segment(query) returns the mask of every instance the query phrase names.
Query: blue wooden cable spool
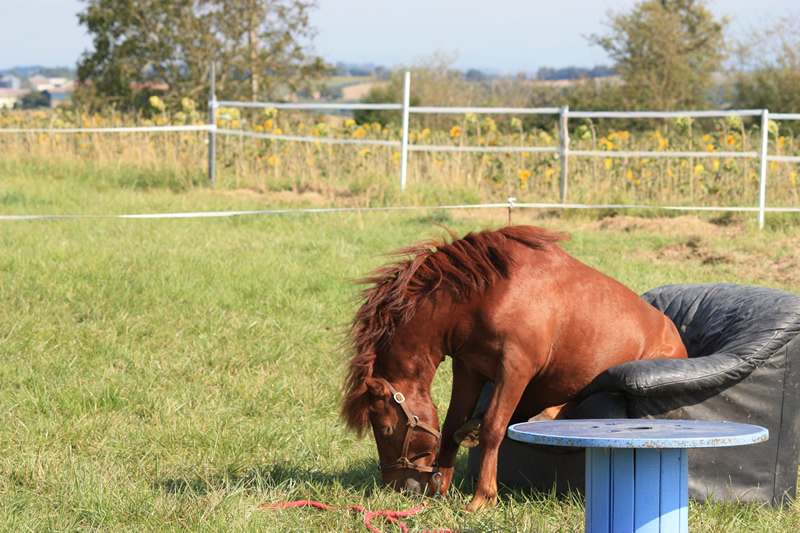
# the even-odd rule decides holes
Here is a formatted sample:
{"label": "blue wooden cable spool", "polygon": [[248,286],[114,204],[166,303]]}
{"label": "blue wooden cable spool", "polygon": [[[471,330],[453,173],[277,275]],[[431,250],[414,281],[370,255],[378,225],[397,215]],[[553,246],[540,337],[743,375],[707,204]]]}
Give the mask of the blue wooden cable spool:
{"label": "blue wooden cable spool", "polygon": [[736,446],[758,443],[768,439],[768,430],[759,426],[719,421],[698,421],[643,419],[597,419],[593,420],[562,420],[529,422],[512,425],[508,431],[508,437],[525,443],[586,448],[586,532],[669,532],[688,533],[688,448]]}

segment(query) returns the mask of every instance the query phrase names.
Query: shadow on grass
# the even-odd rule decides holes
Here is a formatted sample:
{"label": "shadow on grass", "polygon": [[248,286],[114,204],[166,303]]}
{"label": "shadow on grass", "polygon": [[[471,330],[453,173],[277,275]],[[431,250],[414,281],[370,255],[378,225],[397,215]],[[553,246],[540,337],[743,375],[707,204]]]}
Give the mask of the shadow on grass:
{"label": "shadow on grass", "polygon": [[[584,496],[580,491],[571,489],[564,492],[558,492],[554,489],[550,490],[542,490],[531,487],[514,486],[501,483],[498,488],[498,502],[503,505],[514,505],[518,504],[527,505],[532,504],[550,506],[562,505],[573,506],[582,509],[584,505]],[[466,453],[458,455],[451,489],[471,498],[477,484],[477,479],[470,474],[468,467],[468,458]]]}
{"label": "shadow on grass", "polygon": [[[180,477],[157,480],[154,484],[155,489],[178,496],[202,497],[209,494],[224,492],[228,493],[241,492],[259,494],[277,490],[291,492],[302,486],[311,486],[321,492],[338,489],[356,492],[367,499],[382,489],[382,479],[374,462],[369,460],[358,461],[346,469],[327,471],[322,468],[308,468],[308,461],[289,460],[248,469],[235,465],[222,468],[216,473],[209,473],[193,470]],[[583,497],[578,492],[558,495],[554,492],[544,492],[534,489],[501,485],[498,496],[499,504],[504,506],[527,505],[531,504],[549,506],[564,504],[583,507]],[[466,454],[460,454],[457,461],[449,496],[465,503],[472,498],[477,481],[468,474]]]}
{"label": "shadow on grass", "polygon": [[328,472],[321,469],[308,467],[298,462],[290,460],[245,470],[233,465],[211,475],[202,474],[196,471],[188,472],[186,476],[170,479],[157,480],[154,484],[155,488],[173,494],[188,494],[201,495],[221,491],[252,491],[257,492],[307,484],[326,487],[339,486],[354,490],[367,496],[371,495],[381,484],[380,474],[372,461],[365,461],[354,464],[350,469]]}
{"label": "shadow on grass", "polygon": [[516,504],[565,505],[583,509],[585,504],[585,499],[583,494],[576,490],[569,490],[565,492],[558,492],[554,489],[550,491],[544,491],[530,487],[524,487],[512,486],[501,484],[499,488],[498,499],[507,504]]}

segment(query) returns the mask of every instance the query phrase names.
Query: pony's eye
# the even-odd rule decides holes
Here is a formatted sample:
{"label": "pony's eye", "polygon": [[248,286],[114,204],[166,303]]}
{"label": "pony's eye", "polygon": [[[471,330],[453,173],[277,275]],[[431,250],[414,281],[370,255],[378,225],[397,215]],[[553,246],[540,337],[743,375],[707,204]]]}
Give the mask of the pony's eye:
{"label": "pony's eye", "polygon": [[387,439],[393,435],[393,428],[390,426],[386,426],[382,428],[381,427],[380,433],[382,438]]}

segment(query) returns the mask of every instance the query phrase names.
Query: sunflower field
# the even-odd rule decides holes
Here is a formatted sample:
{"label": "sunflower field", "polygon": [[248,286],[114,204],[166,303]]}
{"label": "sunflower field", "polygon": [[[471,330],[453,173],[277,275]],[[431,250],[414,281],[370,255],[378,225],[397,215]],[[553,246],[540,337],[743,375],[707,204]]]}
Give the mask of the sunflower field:
{"label": "sunflower field", "polygon": [[[216,134],[217,189],[316,191],[334,205],[384,205],[427,202],[498,202],[514,196],[518,202],[559,202],[561,166],[558,153],[537,151],[560,146],[557,116],[551,128],[526,128],[520,118],[470,114],[451,115],[451,125],[434,130],[421,124],[410,129],[409,143],[417,148],[409,154],[408,185],[404,194],[399,185],[401,157],[399,146],[330,143],[336,139],[351,141],[401,141],[402,129],[391,124],[359,123],[344,117],[316,115],[268,108],[254,111],[235,108],[217,109],[217,127],[249,134],[266,134],[305,137],[306,142]],[[760,126],[734,117],[719,119],[650,120],[649,129],[615,129],[613,121],[572,120],[569,149],[601,151],[602,156],[570,157],[568,203],[730,206],[754,206],[758,203],[759,158],[727,157],[723,153],[759,151],[761,139]],[[183,125],[203,125],[208,117],[187,97],[178,110],[170,111],[154,96],[151,116],[116,113],[113,109],[92,115],[64,109],[29,111],[3,110],[0,114],[0,146],[5,158],[48,160],[54,163],[89,162],[97,169],[126,168],[125,179],[118,185],[137,188],[164,187],[180,190],[207,185],[208,136],[206,132],[63,133],[51,132],[2,133],[3,128],[45,129]],[[799,163],[770,161],[767,176],[767,206],[800,207]],[[769,155],[800,156],[800,138],[777,122],[769,122]],[[708,157],[630,157],[615,154],[627,151],[677,152],[696,151],[707,153]],[[453,151],[455,147],[489,148],[489,151]],[[451,148],[447,150],[418,151],[425,146]],[[491,151],[497,147],[515,147],[515,152]]]}

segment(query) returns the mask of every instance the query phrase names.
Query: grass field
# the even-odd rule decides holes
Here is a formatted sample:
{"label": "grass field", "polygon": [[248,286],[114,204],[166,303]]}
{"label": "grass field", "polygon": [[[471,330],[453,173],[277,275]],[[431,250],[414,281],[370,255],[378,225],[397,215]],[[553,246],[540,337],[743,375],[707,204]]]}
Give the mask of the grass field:
{"label": "grass field", "polygon": [[[504,225],[506,210],[460,212],[362,213],[167,220],[79,219],[0,222],[0,528],[7,531],[191,530],[196,531],[365,531],[357,514],[338,511],[258,509],[261,504],[309,498],[333,505],[360,505],[370,509],[407,509],[419,505],[419,499],[381,489],[372,439],[357,440],[338,419],[340,389],[346,355],[340,348],[342,327],[353,316],[357,288],[350,282],[386,261],[384,252],[442,232],[431,221],[443,222],[459,233]],[[513,219],[573,233],[564,247],[581,260],[641,292],[666,283],[723,281],[770,286],[800,293],[800,230],[794,218],[769,217],[766,231],[757,231],[753,217],[721,218],[716,224],[694,217],[650,219],[516,211]],[[126,185],[124,168],[72,162],[69,167],[4,157],[0,157],[0,214],[64,213],[85,214],[263,209],[267,206],[306,205],[303,197],[189,186],[176,192],[168,186],[144,188]],[[462,512],[474,487],[464,474],[466,455],[461,454],[453,493],[407,521],[414,532],[447,527],[463,531],[582,531],[583,505],[579,497],[561,501],[549,495],[502,489],[498,508],[470,515]],[[800,526],[800,508],[793,504],[783,511],[743,505],[691,505],[690,524],[693,531],[788,531]],[[434,383],[434,399],[443,413],[448,403],[450,365],[443,365]]]}

